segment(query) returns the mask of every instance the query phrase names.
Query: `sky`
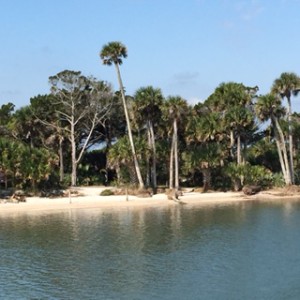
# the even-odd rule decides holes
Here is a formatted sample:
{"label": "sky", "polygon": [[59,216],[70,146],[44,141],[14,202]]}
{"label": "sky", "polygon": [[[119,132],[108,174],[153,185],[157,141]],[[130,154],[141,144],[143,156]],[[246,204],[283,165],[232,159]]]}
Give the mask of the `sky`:
{"label": "sky", "polygon": [[[103,46],[112,41],[120,41],[127,47],[128,55],[121,67],[122,77],[127,94],[133,95],[137,89],[150,85],[161,89],[165,97],[179,95],[192,104],[205,100],[220,83],[232,81],[242,83],[248,86],[258,86],[260,95],[269,92],[273,82],[283,72],[294,72],[300,76],[300,40],[299,36],[300,22],[300,0],[64,0],[0,0],[0,105],[12,102],[18,108],[29,104],[32,97],[50,93],[48,78],[64,70],[81,71],[84,76],[92,76],[110,83],[118,90],[117,79],[115,69],[102,64],[99,54]],[[300,101],[294,98],[294,110],[300,112]]]}

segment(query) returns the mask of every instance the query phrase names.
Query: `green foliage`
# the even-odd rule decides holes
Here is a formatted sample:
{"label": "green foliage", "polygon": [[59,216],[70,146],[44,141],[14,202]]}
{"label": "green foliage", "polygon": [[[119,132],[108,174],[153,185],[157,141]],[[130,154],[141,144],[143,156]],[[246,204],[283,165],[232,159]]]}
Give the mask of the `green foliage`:
{"label": "green foliage", "polygon": [[244,176],[245,180],[244,184],[255,185],[259,185],[264,187],[273,185],[272,184],[273,178],[272,179],[272,174],[269,170],[262,166],[256,165],[254,166],[246,163],[246,167],[244,171],[245,172]]}
{"label": "green foliage", "polygon": [[[265,186],[280,186],[285,183],[281,174],[284,170],[282,161],[292,150],[283,148],[292,144],[287,142],[288,133],[293,133],[295,174],[296,182],[300,183],[300,137],[300,116],[294,113],[292,120],[287,119],[289,109],[283,108],[282,99],[288,99],[299,92],[300,83],[298,75],[291,73],[283,73],[279,79],[275,80],[270,94],[256,97],[257,87],[252,88],[236,82],[221,83],[207,100],[192,107],[180,96],[164,98],[160,89],[149,86],[139,88],[133,97],[128,94],[125,100],[123,85],[114,94],[109,83],[84,76],[79,72],[66,70],[48,78],[52,92],[48,95],[38,95],[30,99],[30,105],[21,108],[14,112],[14,105],[10,103],[0,106],[0,171],[6,185],[33,188],[59,184],[59,176],[64,176],[62,171],[70,173],[75,167],[79,174],[76,180],[73,171],[72,182],[84,185],[116,184],[136,184],[138,172],[133,159],[132,143],[125,136],[132,122],[134,146],[141,172],[149,186],[153,177],[161,184],[167,185],[170,165],[170,145],[178,158],[179,176],[187,184],[205,182],[205,174],[210,174],[212,187],[219,189],[226,189],[233,184],[255,184]],[[111,42],[103,47],[100,56],[104,64],[118,67],[127,56],[127,48],[121,42]],[[257,121],[269,122],[268,129],[257,132]],[[107,149],[100,151],[90,151],[94,145],[106,145]],[[61,184],[66,187],[71,184],[71,177],[67,174]],[[129,122],[122,111],[128,107]],[[58,163],[62,166],[59,174]],[[235,160],[240,164],[229,163]]]}
{"label": "green foliage", "polygon": [[86,176],[82,177],[80,176],[78,177],[79,183],[79,185],[87,186],[98,185],[104,185],[106,183],[105,180],[104,174],[100,173],[97,175],[90,176],[92,175],[87,173]]}
{"label": "green foliage", "polygon": [[296,96],[299,92],[300,82],[300,77],[296,74],[292,72],[292,73],[285,72],[280,75],[280,77],[275,80],[271,89],[272,93],[280,95],[280,97],[284,98],[285,96],[290,102],[290,98],[292,94]]}
{"label": "green foliage", "polygon": [[10,140],[12,139],[0,138],[0,170],[4,173],[6,180],[11,182],[13,186],[28,187],[35,189],[40,182],[48,180],[49,176],[55,172],[55,167],[57,164],[57,157],[46,149],[42,148],[32,148],[18,141]]}
{"label": "green foliage", "polygon": [[274,117],[279,118],[283,117],[286,113],[286,111],[282,105],[280,98],[272,94],[266,94],[268,95],[263,95],[259,96],[255,105],[255,111],[256,115],[260,121],[264,122],[270,120],[274,120]]}
{"label": "green foliage", "polygon": [[[108,166],[111,168],[116,170],[118,174],[117,175],[119,180],[119,184],[125,183],[129,183],[129,182],[133,183],[135,174],[132,153],[128,137],[124,136],[118,140],[118,142],[113,145],[109,150],[107,160],[108,158]],[[134,143],[136,148],[136,152],[137,156],[141,162],[141,167],[142,171],[145,171],[145,163],[149,154],[149,148],[145,140],[146,139],[138,138],[138,137],[134,139]]]}
{"label": "green foliage", "polygon": [[133,109],[135,113],[135,117],[136,121],[140,127],[144,127],[145,123],[150,122],[153,124],[158,124],[161,118],[161,113],[162,115],[161,109],[163,101],[163,97],[162,93],[160,89],[153,88],[152,86],[146,86],[148,87],[143,87],[137,90],[134,96]]}
{"label": "green foliage", "polygon": [[243,165],[239,165],[235,163],[229,163],[226,167],[226,174],[231,178],[233,182],[238,179],[243,178],[243,185],[259,185],[264,187],[271,186],[272,186],[273,182],[273,177],[271,171],[262,166],[256,165],[251,165],[247,163]]}
{"label": "green foliage", "polygon": [[67,188],[71,186],[71,175],[70,173],[66,173],[65,175],[64,173],[63,182],[62,180],[61,185],[63,188]]}
{"label": "green foliage", "polygon": [[100,194],[100,196],[109,196],[114,195],[114,192],[113,191],[109,189],[107,189],[103,190]]}
{"label": "green foliage", "polygon": [[248,160],[249,163],[255,165],[260,165],[265,167],[273,172],[278,172],[281,170],[277,151],[275,142],[269,138],[265,138],[258,141],[248,148],[247,154]]}
{"label": "green foliage", "polygon": [[0,109],[0,126],[5,125],[7,125],[12,116],[13,110],[14,112],[15,105],[9,102],[10,103],[4,104],[2,105]]}
{"label": "green foliage", "polygon": [[285,183],[282,173],[273,173],[272,176],[272,186],[275,187],[284,187],[285,185]]}
{"label": "green foliage", "polygon": [[127,51],[126,47],[122,43],[117,41],[112,41],[114,42],[108,42],[110,43],[104,45],[100,53],[100,58],[101,58],[104,65],[109,65],[116,64],[121,65],[122,63],[122,58],[126,58],[127,56]]}

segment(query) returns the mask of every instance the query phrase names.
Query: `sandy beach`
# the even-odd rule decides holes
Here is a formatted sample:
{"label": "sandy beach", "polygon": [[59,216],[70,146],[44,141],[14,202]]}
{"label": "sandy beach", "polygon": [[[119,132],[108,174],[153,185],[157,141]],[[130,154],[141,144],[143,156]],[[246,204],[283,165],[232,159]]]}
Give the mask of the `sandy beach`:
{"label": "sandy beach", "polygon": [[110,208],[119,209],[129,207],[161,207],[181,204],[190,205],[215,205],[235,203],[245,201],[265,201],[300,200],[300,193],[287,194],[283,190],[274,190],[264,191],[252,196],[247,196],[242,192],[216,192],[200,193],[191,191],[183,192],[183,195],[179,197],[179,202],[168,199],[166,194],[157,194],[151,197],[142,198],[131,195],[122,195],[100,196],[101,191],[108,187],[76,187],[77,195],[57,198],[27,197],[25,202],[13,203],[6,201],[1,201],[0,206],[0,213],[22,212],[53,211],[76,209],[89,209]]}

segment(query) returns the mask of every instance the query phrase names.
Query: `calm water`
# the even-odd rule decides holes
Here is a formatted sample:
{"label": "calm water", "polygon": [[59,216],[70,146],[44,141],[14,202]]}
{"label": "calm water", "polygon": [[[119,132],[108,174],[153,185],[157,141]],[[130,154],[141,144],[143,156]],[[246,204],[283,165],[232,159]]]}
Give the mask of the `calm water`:
{"label": "calm water", "polygon": [[227,206],[203,208],[180,205],[168,208],[109,210],[73,210],[51,214],[21,214],[6,216],[0,213],[0,299],[173,299],[300,299],[300,202],[274,203],[243,203]]}

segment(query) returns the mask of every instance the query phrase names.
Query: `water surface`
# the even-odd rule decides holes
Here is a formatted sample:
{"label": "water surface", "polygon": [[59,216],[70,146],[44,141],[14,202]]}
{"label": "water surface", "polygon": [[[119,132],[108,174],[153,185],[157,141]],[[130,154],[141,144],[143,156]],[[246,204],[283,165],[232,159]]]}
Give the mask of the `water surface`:
{"label": "water surface", "polygon": [[71,210],[55,213],[23,213],[12,215],[0,214],[0,299],[7,299],[300,299],[300,202],[282,202],[270,203],[246,202],[227,206],[201,207],[181,205],[164,208],[129,208],[120,210],[98,209]]}

